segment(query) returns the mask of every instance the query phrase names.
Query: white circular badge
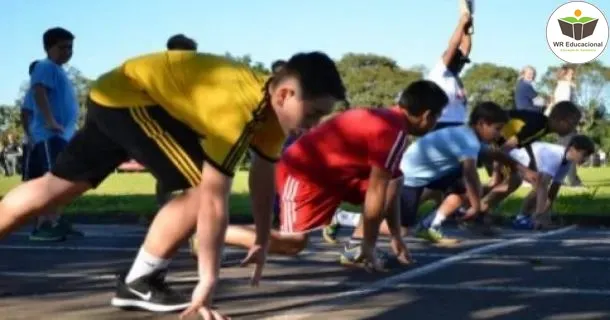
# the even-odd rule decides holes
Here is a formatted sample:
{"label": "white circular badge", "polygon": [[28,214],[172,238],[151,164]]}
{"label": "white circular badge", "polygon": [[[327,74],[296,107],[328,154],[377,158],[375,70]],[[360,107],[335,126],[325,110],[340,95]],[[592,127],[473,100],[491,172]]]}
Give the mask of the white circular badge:
{"label": "white circular badge", "polygon": [[603,13],[595,6],[583,1],[573,1],[565,4],[557,8],[550,17],[547,23],[546,34],[548,45],[555,55],[562,60],[569,63],[580,64],[594,60],[603,52],[607,45],[609,33],[609,25]]}

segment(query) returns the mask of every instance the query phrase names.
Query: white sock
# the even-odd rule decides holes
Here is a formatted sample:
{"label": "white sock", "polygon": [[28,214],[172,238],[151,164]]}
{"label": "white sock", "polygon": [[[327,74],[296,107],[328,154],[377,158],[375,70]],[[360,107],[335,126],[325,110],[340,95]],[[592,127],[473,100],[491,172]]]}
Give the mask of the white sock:
{"label": "white sock", "polygon": [[431,224],[432,229],[433,228],[437,228],[441,226],[446,217],[445,218],[445,214],[437,210],[434,218]]}
{"label": "white sock", "polygon": [[342,210],[338,210],[335,215],[336,219],[336,220],[339,224],[339,225],[347,227],[356,227],[359,223],[361,216],[361,214]]}
{"label": "white sock", "polygon": [[158,270],[164,269],[168,267],[170,260],[166,259],[159,258],[152,255],[145,251],[144,248],[141,248],[125,280],[126,283],[129,283],[143,276],[149,275]]}

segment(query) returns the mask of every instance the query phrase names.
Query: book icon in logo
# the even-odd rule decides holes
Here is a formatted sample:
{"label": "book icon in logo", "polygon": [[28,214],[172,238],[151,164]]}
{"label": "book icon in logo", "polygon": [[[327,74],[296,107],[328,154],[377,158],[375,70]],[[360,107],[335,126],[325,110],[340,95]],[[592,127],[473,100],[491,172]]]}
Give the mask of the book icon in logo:
{"label": "book icon in logo", "polygon": [[592,35],[595,29],[598,22],[598,18],[586,17],[580,17],[582,13],[580,10],[575,10],[575,17],[567,17],[558,19],[559,24],[563,35],[567,36],[576,40],[580,40]]}

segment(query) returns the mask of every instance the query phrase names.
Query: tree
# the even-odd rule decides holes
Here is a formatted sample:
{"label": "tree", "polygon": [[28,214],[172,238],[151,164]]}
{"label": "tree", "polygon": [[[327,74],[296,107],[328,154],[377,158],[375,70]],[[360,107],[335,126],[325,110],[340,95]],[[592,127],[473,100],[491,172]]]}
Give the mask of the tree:
{"label": "tree", "polygon": [[389,105],[393,104],[398,93],[405,89],[409,84],[423,77],[422,72],[404,69],[400,68],[395,61],[389,58],[372,54],[360,54],[350,53],[343,56],[341,60],[337,63],[338,68],[345,83],[348,93],[348,98],[352,106],[368,106]]}
{"label": "tree", "polygon": [[496,65],[491,63],[474,64],[467,70],[462,78],[468,98],[470,106],[474,106],[484,101],[492,101],[498,104],[507,110],[514,108],[515,103],[514,98],[514,92],[518,77],[518,71],[514,68]]}
{"label": "tree", "polygon": [[74,89],[79,106],[79,112],[78,127],[82,126],[84,123],[87,107],[86,109],[86,104],[92,80],[84,76],[80,70],[73,66],[67,66],[66,69],[69,79],[73,82]]}
{"label": "tree", "polygon": [[252,60],[249,54],[248,54],[241,56],[234,56],[227,52],[224,56],[232,60],[246,65],[253,69],[253,70],[263,74],[270,74],[270,69],[266,68],[264,64],[261,62],[256,62],[252,61]]}
{"label": "tree", "polygon": [[[580,65],[572,66],[575,70],[575,101],[581,108],[583,113],[583,117],[580,128],[581,132],[588,135],[605,149],[610,148],[610,130],[607,129],[610,124],[608,117],[606,106],[610,98],[609,94],[610,86],[610,68],[599,61],[593,61]],[[546,70],[539,83],[539,90],[546,93],[547,95],[552,96],[557,83],[557,72],[561,66],[551,66]]]}

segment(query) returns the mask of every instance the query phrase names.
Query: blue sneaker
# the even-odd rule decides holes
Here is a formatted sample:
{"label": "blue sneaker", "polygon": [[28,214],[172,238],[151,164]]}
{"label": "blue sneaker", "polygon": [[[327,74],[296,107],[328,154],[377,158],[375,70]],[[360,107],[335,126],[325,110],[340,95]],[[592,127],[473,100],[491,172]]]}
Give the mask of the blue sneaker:
{"label": "blue sneaker", "polygon": [[519,215],[514,219],[512,224],[514,229],[521,230],[533,230],[534,228],[534,223],[531,217],[523,215]]}

